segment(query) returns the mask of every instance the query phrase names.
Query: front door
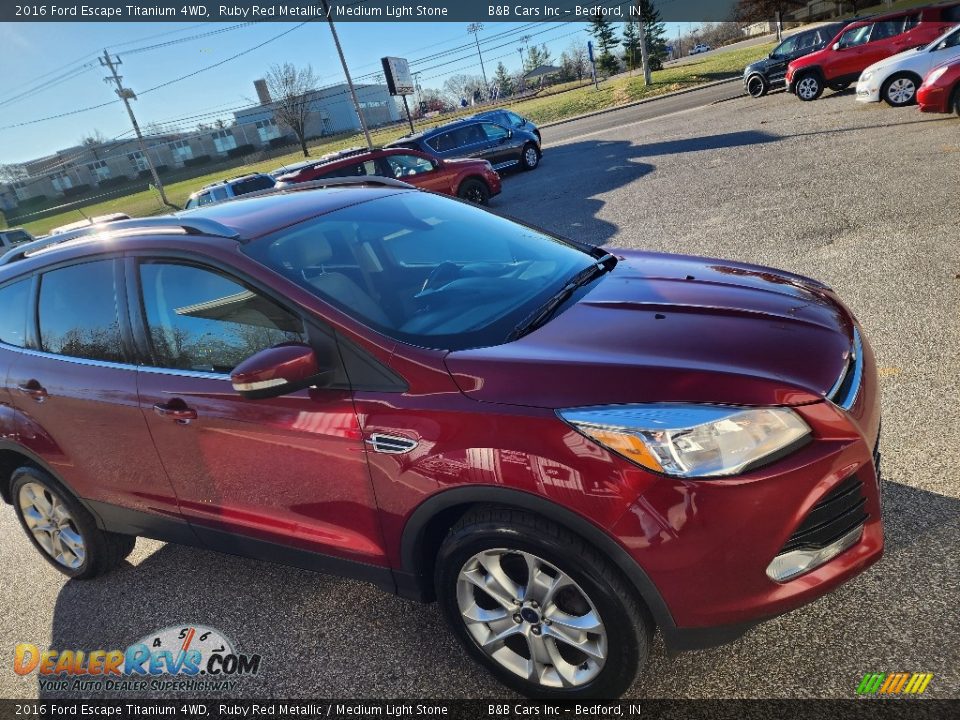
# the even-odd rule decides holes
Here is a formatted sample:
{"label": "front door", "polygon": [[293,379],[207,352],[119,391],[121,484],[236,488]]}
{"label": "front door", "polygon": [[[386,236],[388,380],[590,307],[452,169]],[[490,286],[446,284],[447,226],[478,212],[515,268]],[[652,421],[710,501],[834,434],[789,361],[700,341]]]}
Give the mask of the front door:
{"label": "front door", "polygon": [[142,314],[133,320],[150,361],[139,373],[140,403],[163,463],[179,497],[182,511],[204,542],[215,549],[338,573],[352,573],[342,561],[354,561],[360,577],[376,581],[385,562],[380,529],[359,427],[349,388],[311,389],[272,399],[246,400],[233,390],[228,373],[240,362],[262,350],[284,342],[310,342],[331,365],[338,357],[333,336],[249,285],[209,267],[171,259],[131,259],[128,275],[142,296]]}

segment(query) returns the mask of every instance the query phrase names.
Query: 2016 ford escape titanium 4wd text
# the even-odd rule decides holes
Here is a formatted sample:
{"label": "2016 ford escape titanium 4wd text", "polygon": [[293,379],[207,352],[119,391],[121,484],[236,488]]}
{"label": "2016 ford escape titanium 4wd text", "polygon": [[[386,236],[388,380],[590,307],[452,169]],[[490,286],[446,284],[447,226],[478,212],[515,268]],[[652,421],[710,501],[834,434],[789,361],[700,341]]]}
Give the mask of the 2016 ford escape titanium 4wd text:
{"label": "2016 ford escape titanium 4wd text", "polygon": [[89,578],[110,570],[142,535],[359,578],[407,597],[437,601],[465,649],[506,684],[531,697],[617,696],[629,687],[646,659],[656,629],[670,650],[708,646],[736,638],[754,624],[819,598],[881,558],[883,543],[876,454],[880,420],[873,353],[854,317],[829,288],[809,278],[735,262],[581,245],[389,179],[369,178],[300,185],[165,218],[126,221],[60,243],[12,249],[0,261],[0,488],[36,549],[70,578]]}

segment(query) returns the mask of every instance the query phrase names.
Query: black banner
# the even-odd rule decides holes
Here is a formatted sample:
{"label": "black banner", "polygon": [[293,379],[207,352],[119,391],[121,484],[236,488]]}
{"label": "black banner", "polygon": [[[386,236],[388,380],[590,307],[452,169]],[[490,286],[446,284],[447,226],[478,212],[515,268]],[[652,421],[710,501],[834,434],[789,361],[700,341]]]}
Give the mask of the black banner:
{"label": "black banner", "polygon": [[[0,5],[0,22],[59,22],[300,22],[330,18],[337,22],[585,22],[600,14],[613,22],[624,22],[637,17],[637,0],[512,0],[351,0],[179,0],[61,0],[30,2],[11,2],[5,0]],[[738,0],[653,0],[664,22],[719,22],[735,20],[770,20],[770,17],[749,17],[763,3],[747,3],[745,16]]]}
{"label": "black banner", "polygon": [[958,716],[960,700],[909,699],[885,699],[842,700],[644,700],[561,702],[498,699],[462,701],[428,700],[199,700],[195,699],[160,701],[144,700],[80,700],[60,701],[38,700],[0,700],[0,720],[21,720],[25,718],[116,718],[126,720],[158,717],[197,720],[234,720],[238,718],[270,718],[306,720],[328,718],[355,720],[359,718],[461,719],[566,718],[634,718],[648,720],[808,720],[863,720],[936,719]]}

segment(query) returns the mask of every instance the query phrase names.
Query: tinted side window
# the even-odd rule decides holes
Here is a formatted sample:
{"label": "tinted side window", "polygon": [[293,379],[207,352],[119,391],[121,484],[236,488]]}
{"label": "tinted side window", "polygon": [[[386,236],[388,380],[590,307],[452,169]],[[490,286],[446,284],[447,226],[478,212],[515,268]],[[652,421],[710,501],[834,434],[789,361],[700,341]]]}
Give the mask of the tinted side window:
{"label": "tinted side window", "polygon": [[148,262],[140,267],[143,302],[155,363],[165,368],[221,373],[228,373],[242,361],[262,350],[284,342],[305,342],[303,323],[296,317],[266,298],[217,272],[187,265]]}
{"label": "tinted side window", "polygon": [[844,32],[839,41],[840,48],[857,46],[866,43],[870,37],[870,33],[873,25],[865,25]]}
{"label": "tinted side window", "polygon": [[6,235],[7,240],[10,245],[16,245],[22,243],[31,241],[33,239],[26,232],[17,230],[19,231],[9,231]]}
{"label": "tinted side window", "polygon": [[476,123],[459,128],[454,131],[458,147],[469,145],[486,141],[486,136],[480,124]]}
{"label": "tinted side window", "polygon": [[220,186],[221,187],[214,188],[211,192],[211,196],[213,201],[217,202],[225,200],[228,196],[226,187]]}
{"label": "tinted side window", "polygon": [[444,132],[433,138],[426,143],[437,152],[446,152],[455,149],[458,144],[453,132]]}
{"label": "tinted side window", "polygon": [[42,275],[39,302],[39,325],[42,350],[55,354],[96,360],[119,362],[124,360],[117,314],[113,264],[113,260],[101,260],[50,271]]}
{"label": "tinted side window", "polygon": [[490,123],[483,123],[483,129],[488,140],[500,140],[506,138],[508,135],[508,131],[501,126]]}
{"label": "tinted side window", "polygon": [[30,289],[32,281],[28,279],[13,283],[0,289],[0,342],[19,347],[25,347],[25,331]]}
{"label": "tinted side window", "polygon": [[904,31],[904,20],[897,20],[895,21],[884,21],[875,23],[870,39],[871,42],[888,38],[893,37]]}
{"label": "tinted side window", "polygon": [[233,184],[233,193],[237,196],[271,188],[275,185],[275,181],[267,175],[260,175]]}

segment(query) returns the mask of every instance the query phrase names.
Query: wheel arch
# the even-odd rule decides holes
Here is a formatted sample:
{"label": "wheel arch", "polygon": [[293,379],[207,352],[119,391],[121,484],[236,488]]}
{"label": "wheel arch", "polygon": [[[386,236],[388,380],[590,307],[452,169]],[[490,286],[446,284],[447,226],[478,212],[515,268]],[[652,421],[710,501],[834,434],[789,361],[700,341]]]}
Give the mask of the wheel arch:
{"label": "wheel arch", "polygon": [[638,598],[666,638],[672,637],[676,626],[667,606],[653,582],[646,573],[627,552],[601,529],[583,517],[543,497],[523,491],[491,486],[471,486],[446,490],[432,496],[419,505],[409,517],[402,533],[400,550],[401,568],[405,582],[397,582],[406,595],[414,595],[423,600],[434,600],[433,575],[436,552],[448,530],[466,513],[474,507],[491,505],[521,509],[537,514],[580,536],[608,558],[635,590]]}
{"label": "wheel arch", "polygon": [[61,475],[54,470],[36,454],[20,445],[9,441],[0,440],[0,497],[8,504],[12,504],[11,489],[11,483],[12,475],[17,468],[24,466],[34,467],[48,474],[90,512],[97,522],[98,527],[102,527],[102,523],[99,517],[77,493],[71,485],[63,479]]}

